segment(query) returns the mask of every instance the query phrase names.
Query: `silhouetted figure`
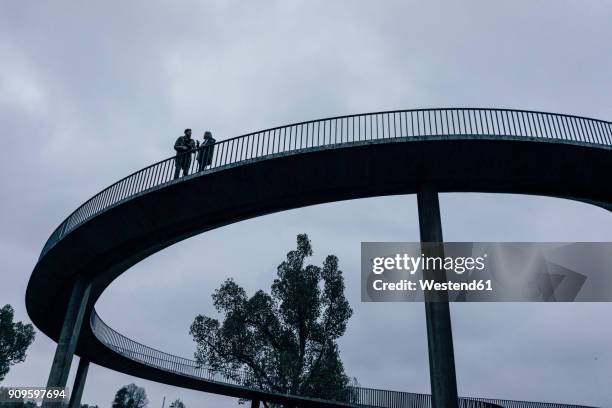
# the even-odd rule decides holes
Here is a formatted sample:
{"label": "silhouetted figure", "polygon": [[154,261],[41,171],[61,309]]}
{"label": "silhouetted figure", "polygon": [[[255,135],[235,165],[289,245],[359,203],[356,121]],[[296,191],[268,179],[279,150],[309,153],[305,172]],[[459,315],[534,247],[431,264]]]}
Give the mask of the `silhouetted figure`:
{"label": "silhouetted figure", "polygon": [[202,144],[198,144],[198,153],[196,159],[198,163],[198,171],[204,170],[204,168],[212,163],[213,154],[214,150],[214,145],[216,141],[212,136],[211,131],[205,131],[204,136]]}
{"label": "silhouetted figure", "polygon": [[189,170],[191,163],[191,157],[194,150],[196,146],[195,141],[191,137],[191,129],[185,129],[184,136],[180,136],[176,141],[174,147],[177,153],[175,159],[175,168],[174,179],[176,179],[180,176],[181,168],[183,171],[183,176],[189,175]]}

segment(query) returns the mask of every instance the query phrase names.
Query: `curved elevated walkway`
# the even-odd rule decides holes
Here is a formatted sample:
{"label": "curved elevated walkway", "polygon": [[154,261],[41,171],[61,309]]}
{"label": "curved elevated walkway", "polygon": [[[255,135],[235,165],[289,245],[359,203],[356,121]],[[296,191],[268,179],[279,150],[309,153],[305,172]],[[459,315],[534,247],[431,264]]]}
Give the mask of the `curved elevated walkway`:
{"label": "curved elevated walkway", "polygon": [[[41,331],[58,341],[74,281],[79,277],[92,281],[89,301],[85,309],[86,322],[80,331],[77,354],[97,364],[132,375],[168,384],[243,398],[296,403],[305,406],[343,406],[340,402],[314,400],[297,396],[272,394],[264,390],[249,389],[230,382],[223,375],[195,367],[192,362],[140,345],[113,331],[96,316],[94,306],[101,293],[116,277],[141,260],[166,247],[196,234],[253,217],[314,204],[374,196],[416,193],[423,183],[433,183],[439,192],[485,192],[541,195],[583,201],[612,211],[612,123],[599,120],[548,113],[492,109],[430,109],[375,113],[324,119],[268,129],[219,142],[215,145],[211,165],[198,172],[196,160],[192,160],[190,175],[173,181],[174,158],[169,158],[130,175],[97,194],[72,213],[53,233],[45,245],[28,284],[26,302],[29,316]],[[400,406],[389,399],[384,403],[369,399],[357,389],[358,400],[350,401],[350,405]]]}

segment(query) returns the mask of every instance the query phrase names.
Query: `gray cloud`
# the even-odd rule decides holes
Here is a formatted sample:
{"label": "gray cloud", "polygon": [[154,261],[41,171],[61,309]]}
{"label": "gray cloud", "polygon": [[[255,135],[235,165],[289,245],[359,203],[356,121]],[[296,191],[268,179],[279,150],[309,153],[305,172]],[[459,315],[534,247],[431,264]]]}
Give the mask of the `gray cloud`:
{"label": "gray cloud", "polygon": [[[198,133],[210,128],[219,140],[269,126],[339,114],[406,108],[449,106],[500,106],[572,113],[612,119],[610,29],[612,10],[606,2],[539,1],[503,3],[482,1],[458,2],[269,2],[253,4],[220,1],[155,3],[141,1],[126,3],[3,3],[0,9],[0,111],[5,155],[0,162],[0,183],[3,193],[0,215],[0,254],[3,275],[0,302],[14,304],[19,319],[26,319],[24,296],[27,280],[44,241],[61,220],[89,196],[131,172],[172,154],[171,143],[187,125]],[[212,313],[210,294],[227,276],[233,276],[252,293],[260,287],[268,289],[277,265],[294,244],[295,234],[308,231],[316,248],[313,262],[320,262],[328,252],[337,254],[347,277],[347,292],[356,311],[340,349],[348,372],[367,386],[427,393],[429,388],[423,306],[418,304],[359,304],[359,242],[364,241],[407,241],[419,239],[415,197],[396,196],[328,204],[275,214],[219,229],[173,246],[135,266],[111,285],[98,304],[101,316],[124,334],[166,351],[189,357],[195,349],[186,332],[195,313]],[[611,382],[612,354],[608,304],[481,304],[452,306],[459,389],[465,395],[612,405],[607,385]],[[505,195],[445,194],[441,199],[445,238],[450,241],[611,241],[612,217],[601,209],[557,199]],[[161,405],[162,396],[183,398],[189,405],[235,406],[236,400],[152,383],[93,366],[83,400],[106,407],[119,386],[133,381],[146,387],[153,406]],[[13,367],[6,384],[45,384],[55,344],[40,333],[25,363]]]}

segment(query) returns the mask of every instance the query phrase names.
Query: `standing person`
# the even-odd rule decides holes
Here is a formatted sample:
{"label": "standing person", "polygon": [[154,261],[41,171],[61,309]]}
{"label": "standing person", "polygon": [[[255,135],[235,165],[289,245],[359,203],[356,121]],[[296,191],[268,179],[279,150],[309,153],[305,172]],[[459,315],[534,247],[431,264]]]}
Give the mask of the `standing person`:
{"label": "standing person", "polygon": [[196,146],[195,141],[191,137],[192,130],[188,128],[184,130],[184,136],[178,137],[174,145],[174,149],[176,150],[174,179],[176,179],[180,176],[181,168],[183,171],[183,176],[188,175],[191,162],[192,151],[194,150]]}
{"label": "standing person", "polygon": [[212,163],[213,154],[214,150],[214,145],[217,141],[212,137],[212,133],[209,131],[205,131],[202,144],[198,146],[198,153],[196,159],[198,163],[198,171],[204,170],[204,168]]}

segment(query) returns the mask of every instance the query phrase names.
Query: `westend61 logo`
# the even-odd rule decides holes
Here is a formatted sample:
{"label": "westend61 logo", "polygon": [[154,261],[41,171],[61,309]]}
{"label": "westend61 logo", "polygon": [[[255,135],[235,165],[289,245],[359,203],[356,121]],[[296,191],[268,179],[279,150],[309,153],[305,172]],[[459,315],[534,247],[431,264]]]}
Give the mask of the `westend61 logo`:
{"label": "westend61 logo", "polygon": [[[362,302],[424,301],[426,291],[446,291],[450,301],[474,302],[509,301],[565,302],[575,301],[592,302],[612,302],[612,243],[469,243],[461,242],[439,244],[412,242],[363,242],[361,250]],[[425,250],[436,247],[435,251]]]}

